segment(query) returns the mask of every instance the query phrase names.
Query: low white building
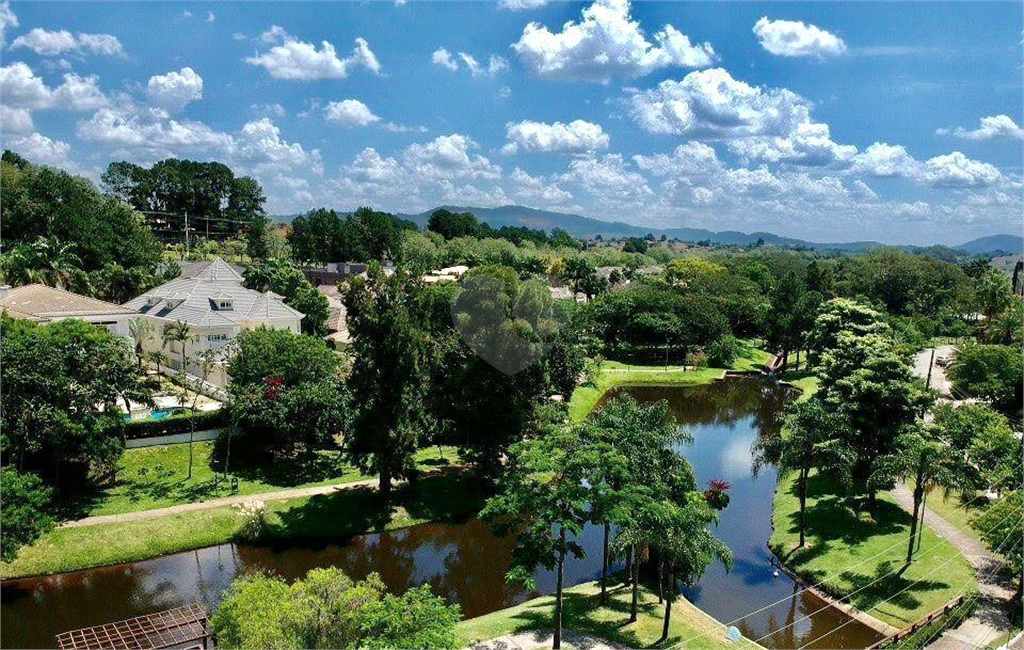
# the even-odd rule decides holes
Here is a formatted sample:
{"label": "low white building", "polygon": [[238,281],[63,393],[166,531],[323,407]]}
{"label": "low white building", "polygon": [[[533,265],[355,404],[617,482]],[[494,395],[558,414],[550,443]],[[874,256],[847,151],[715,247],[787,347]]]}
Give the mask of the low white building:
{"label": "low white building", "polygon": [[13,288],[6,285],[0,286],[0,310],[15,318],[30,320],[44,324],[69,319],[78,319],[106,329],[115,336],[130,338],[128,322],[136,316],[135,312],[125,307],[61,289],[39,284],[30,284]]}
{"label": "low white building", "polygon": [[[178,277],[139,296],[123,305],[136,315],[145,317],[155,322],[157,326],[153,338],[145,344],[147,350],[165,349],[171,360],[171,367],[179,369],[182,357],[182,345],[176,342],[164,343],[163,334],[167,328],[180,322],[189,325],[191,339],[185,346],[190,361],[197,358],[204,350],[223,350],[243,331],[263,326],[275,329],[286,329],[296,333],[300,333],[303,314],[285,304],[281,296],[270,292],[260,292],[244,287],[242,274],[218,257],[204,268],[188,277]],[[227,353],[219,355],[220,362],[207,380],[218,386],[226,385],[229,379],[224,369]],[[186,371],[197,376],[201,374],[199,367],[191,362]]]}

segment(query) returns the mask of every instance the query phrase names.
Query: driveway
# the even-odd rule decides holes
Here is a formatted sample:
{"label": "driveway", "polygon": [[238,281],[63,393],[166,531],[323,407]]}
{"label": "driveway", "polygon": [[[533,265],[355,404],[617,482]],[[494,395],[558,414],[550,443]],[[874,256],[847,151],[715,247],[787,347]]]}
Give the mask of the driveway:
{"label": "driveway", "polygon": [[[932,358],[932,350],[936,359],[943,355],[951,359],[958,349],[951,345],[943,345],[933,348],[927,348],[918,353],[915,357],[913,371],[915,375],[927,380],[929,372],[929,364]],[[938,391],[945,398],[952,400],[951,385],[947,377],[945,368],[937,365],[932,366],[929,387]]]}

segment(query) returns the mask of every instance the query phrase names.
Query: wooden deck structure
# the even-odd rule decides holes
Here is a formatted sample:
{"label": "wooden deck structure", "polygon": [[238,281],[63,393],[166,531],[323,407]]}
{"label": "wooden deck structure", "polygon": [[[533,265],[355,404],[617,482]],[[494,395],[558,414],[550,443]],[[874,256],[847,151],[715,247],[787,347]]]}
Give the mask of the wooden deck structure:
{"label": "wooden deck structure", "polygon": [[196,602],[186,606],[162,611],[134,618],[56,634],[57,647],[63,649],[85,650],[90,649],[143,650],[170,649],[207,649],[210,636],[208,618],[204,610]]}

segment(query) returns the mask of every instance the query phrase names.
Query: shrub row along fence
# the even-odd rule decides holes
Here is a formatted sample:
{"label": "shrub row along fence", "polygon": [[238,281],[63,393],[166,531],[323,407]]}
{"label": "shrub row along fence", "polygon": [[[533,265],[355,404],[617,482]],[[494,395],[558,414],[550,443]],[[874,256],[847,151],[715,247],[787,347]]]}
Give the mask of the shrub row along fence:
{"label": "shrub row along fence", "polygon": [[131,440],[154,437],[166,436],[183,433],[187,433],[192,430],[198,431],[223,427],[229,424],[229,409],[219,409],[211,411],[203,411],[173,415],[157,420],[150,419],[129,421],[124,423],[123,432],[125,440]]}

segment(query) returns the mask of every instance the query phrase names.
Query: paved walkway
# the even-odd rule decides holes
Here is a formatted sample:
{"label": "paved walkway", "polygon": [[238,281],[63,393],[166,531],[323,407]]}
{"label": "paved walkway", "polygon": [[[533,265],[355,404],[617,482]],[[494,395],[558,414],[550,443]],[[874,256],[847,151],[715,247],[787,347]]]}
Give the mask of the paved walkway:
{"label": "paved walkway", "polygon": [[[153,519],[169,515],[234,505],[256,501],[276,501],[308,496],[323,495],[361,487],[376,487],[380,481],[376,478],[331,485],[291,489],[247,495],[238,495],[213,499],[206,501],[183,504],[169,507],[130,512],[121,514],[94,516],[61,523],[59,528],[70,528]],[[400,485],[400,481],[393,484]]]}
{"label": "paved walkway", "polygon": [[[551,648],[553,640],[553,633],[549,631],[530,631],[520,633],[504,635],[472,646],[472,650],[539,650],[543,648]],[[622,646],[610,642],[606,640],[577,633],[563,628],[562,637],[563,648],[570,648],[584,650],[624,650]]]}
{"label": "paved walkway", "polygon": [[[984,648],[1010,631],[1010,624],[1006,611],[1006,602],[1013,596],[1013,590],[995,569],[1000,562],[983,544],[961,531],[925,506],[925,522],[931,529],[957,547],[965,556],[977,573],[980,595],[975,613],[955,629],[945,631],[941,636],[926,647],[932,650],[971,650],[975,648]],[[891,493],[900,506],[909,512],[913,510],[913,499],[910,489],[904,484],[899,484]]]}

